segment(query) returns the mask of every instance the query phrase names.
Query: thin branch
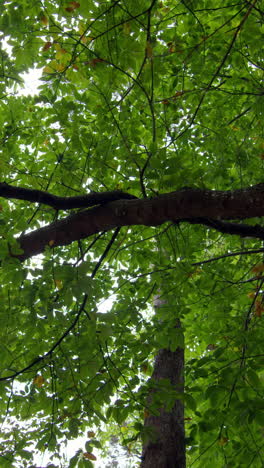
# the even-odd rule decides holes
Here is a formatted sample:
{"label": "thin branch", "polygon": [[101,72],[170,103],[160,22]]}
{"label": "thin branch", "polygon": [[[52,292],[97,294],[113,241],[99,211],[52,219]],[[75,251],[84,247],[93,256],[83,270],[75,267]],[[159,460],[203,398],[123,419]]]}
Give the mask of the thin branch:
{"label": "thin branch", "polygon": [[239,114],[226,124],[228,125],[226,126],[230,125],[237,120],[243,116],[248,112],[250,111],[252,107],[251,106],[249,107],[245,110]]}
{"label": "thin branch", "polygon": [[[8,376],[0,378],[0,381],[12,380],[29,370],[37,364],[43,361],[52,355],[56,348],[58,347],[74,328],[78,322],[82,312],[85,311],[85,308],[88,297],[88,294],[84,294],[83,300],[81,305],[75,318],[71,324],[67,329],[61,336],[59,339],[44,355],[37,358],[27,366],[12,374]],[[119,232],[119,228],[115,230],[113,235],[104,252],[97,263],[91,275],[91,278],[94,278],[103,261],[110,249]]]}
{"label": "thin branch", "polygon": [[14,373],[4,377],[0,377],[0,381],[4,381],[11,380],[26,372],[36,365],[37,364],[43,361],[52,355],[55,350],[69,334],[74,328],[76,324],[77,324],[81,314],[85,307],[88,297],[87,293],[86,295],[85,293],[82,303],[74,320],[64,333],[63,333],[59,339],[44,355],[40,356],[37,358],[27,366]]}
{"label": "thin branch", "polygon": [[211,258],[207,260],[205,260],[198,262],[192,263],[192,266],[197,266],[216,261],[224,259],[230,257],[245,255],[249,255],[258,253],[262,253],[264,252],[264,248],[260,248],[262,249],[254,249],[246,251],[243,251],[233,252],[219,256]]}
{"label": "thin branch", "polygon": [[[187,222],[190,224],[194,224],[205,225],[225,234],[238,235],[241,237],[250,237],[264,239],[264,228],[259,225],[251,225],[226,222],[219,220],[213,219],[199,218],[189,220],[191,219],[181,220]],[[178,223],[182,221],[177,221]]]}
{"label": "thin branch", "polygon": [[116,228],[118,229],[115,229],[114,233],[106,248],[101,256],[94,269],[91,275],[92,279],[93,278],[100,267],[103,261],[113,244],[118,235],[120,228]]}
{"label": "thin branch", "polygon": [[86,207],[90,207],[107,203],[121,199],[132,199],[137,197],[130,194],[119,191],[93,192],[84,195],[69,197],[62,197],[51,194],[45,191],[12,186],[3,181],[0,185],[0,196],[9,199],[19,199],[35,203],[39,203],[50,206],[56,210],[65,210]]}
{"label": "thin branch", "polygon": [[235,43],[239,33],[251,12],[257,0],[254,1],[249,7],[244,16],[239,24],[235,29],[235,32],[231,41],[221,61],[209,82],[204,92],[201,97],[199,102],[193,114],[191,119],[186,128],[181,131],[177,136],[177,139],[181,137],[193,124],[200,109],[207,93],[210,89],[214,81],[218,76],[220,71],[224,65]]}

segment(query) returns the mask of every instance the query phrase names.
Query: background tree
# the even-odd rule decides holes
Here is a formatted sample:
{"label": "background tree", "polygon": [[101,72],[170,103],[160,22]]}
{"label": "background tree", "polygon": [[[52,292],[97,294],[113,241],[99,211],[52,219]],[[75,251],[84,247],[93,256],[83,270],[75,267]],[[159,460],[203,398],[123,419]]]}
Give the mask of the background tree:
{"label": "background tree", "polygon": [[[10,2],[3,0],[0,7],[1,39],[0,60],[1,180],[0,187],[1,325],[0,404],[2,420],[1,467],[34,467],[34,454],[48,450],[54,467],[62,466],[64,443],[88,431],[86,444],[71,460],[68,466],[90,466],[95,457],[93,451],[118,439],[134,457],[132,466],[141,465],[141,440],[144,446],[142,466],[146,465],[162,442],[158,466],[184,466],[185,460],[168,462],[163,416],[172,416],[185,406],[185,434],[187,465],[195,467],[237,467],[263,467],[263,281],[264,196],[263,175],[263,72],[262,51],[263,11],[261,1],[180,1],[130,0],[69,2],[21,0]],[[35,96],[21,95],[22,74],[34,68],[42,72],[41,83]],[[156,295],[160,295],[161,307],[150,308]],[[185,350],[184,393],[182,385],[183,346]],[[177,382],[173,380],[173,364],[179,369]],[[183,432],[183,411],[177,420]],[[152,362],[157,354],[153,377]],[[101,306],[109,298],[107,310]]]}

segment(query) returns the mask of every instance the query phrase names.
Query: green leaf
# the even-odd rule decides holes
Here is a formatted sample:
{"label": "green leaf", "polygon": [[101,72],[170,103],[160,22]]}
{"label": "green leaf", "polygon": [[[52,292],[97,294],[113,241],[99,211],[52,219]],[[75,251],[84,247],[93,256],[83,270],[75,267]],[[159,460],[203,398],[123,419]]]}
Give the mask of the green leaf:
{"label": "green leaf", "polygon": [[184,400],[186,403],[187,407],[194,411],[195,411],[197,407],[196,402],[192,395],[190,394],[186,394],[185,392],[184,396]]}
{"label": "green leaf", "polygon": [[[263,297],[263,186],[264,153],[263,122],[262,12],[258,2],[182,2],[145,0],[40,2],[30,0],[2,1],[0,5],[1,46],[0,51],[0,377],[0,466],[32,468],[40,452],[45,452],[45,465],[92,466],[92,461],[71,449],[80,435],[95,431],[97,437],[87,441],[87,453],[96,446],[99,465],[112,466],[117,455],[125,466],[137,466],[144,442],[152,441],[145,453],[154,452],[158,435],[151,422],[175,439],[175,426],[164,428],[165,421],[184,420],[187,443],[186,465],[219,468],[252,466],[262,468],[260,449],[263,444]],[[180,436],[174,446],[183,453]]]}
{"label": "green leaf", "polygon": [[261,387],[261,382],[258,376],[258,374],[251,369],[248,369],[247,372],[247,378],[250,384],[255,388]]}

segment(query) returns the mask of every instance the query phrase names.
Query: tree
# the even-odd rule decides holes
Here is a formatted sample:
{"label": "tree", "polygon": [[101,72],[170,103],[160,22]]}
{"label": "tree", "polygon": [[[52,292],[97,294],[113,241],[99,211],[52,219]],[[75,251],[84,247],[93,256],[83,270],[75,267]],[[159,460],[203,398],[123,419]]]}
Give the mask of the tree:
{"label": "tree", "polygon": [[[102,450],[118,439],[134,457],[133,466],[151,466],[172,467],[214,467],[263,467],[264,386],[263,361],[264,203],[263,68],[261,58],[263,15],[260,1],[223,2],[154,0],[57,1],[3,0],[0,7],[2,44],[0,54],[1,179],[0,183],[1,329],[0,405],[2,420],[1,467],[35,467],[34,454],[48,449],[53,466],[62,466],[63,444],[88,431],[87,442],[69,462],[70,467],[92,466],[94,446]],[[23,75],[34,68],[42,71],[41,83],[35,96],[21,94]]]}

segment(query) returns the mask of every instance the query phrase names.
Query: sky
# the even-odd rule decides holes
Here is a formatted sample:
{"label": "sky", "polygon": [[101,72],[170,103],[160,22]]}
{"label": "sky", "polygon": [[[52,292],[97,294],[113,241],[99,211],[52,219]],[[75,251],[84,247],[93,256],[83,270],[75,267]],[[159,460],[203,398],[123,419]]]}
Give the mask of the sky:
{"label": "sky", "polygon": [[24,87],[18,90],[19,95],[33,95],[38,94],[38,86],[42,84],[41,83],[40,79],[42,75],[42,69],[33,69],[28,72],[21,75],[24,81]]}

